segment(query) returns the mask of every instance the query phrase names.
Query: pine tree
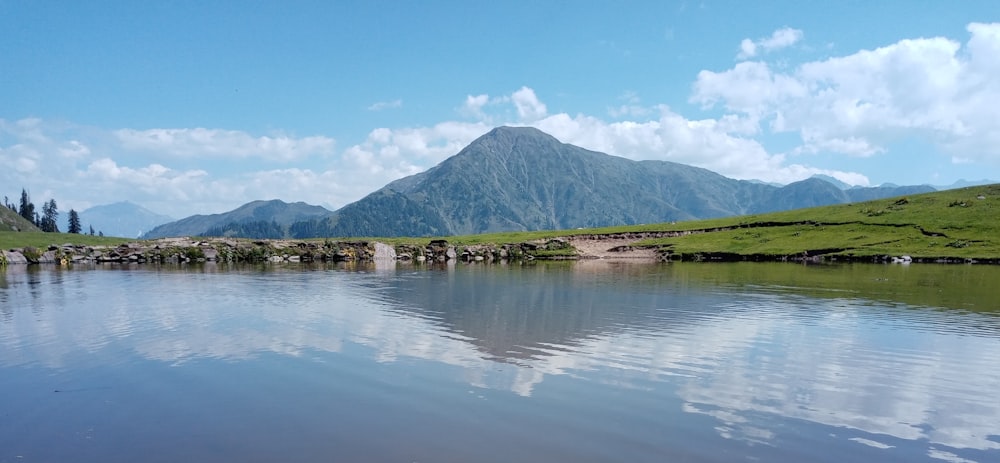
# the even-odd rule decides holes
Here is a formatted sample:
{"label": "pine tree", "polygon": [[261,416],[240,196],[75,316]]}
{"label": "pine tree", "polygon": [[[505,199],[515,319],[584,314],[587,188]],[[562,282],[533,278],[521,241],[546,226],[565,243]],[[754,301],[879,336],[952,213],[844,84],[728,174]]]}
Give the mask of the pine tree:
{"label": "pine tree", "polygon": [[38,224],[36,219],[37,215],[34,209],[34,204],[30,202],[30,197],[24,188],[22,190],[20,202],[20,207],[18,211],[19,215],[34,224]]}
{"label": "pine tree", "polygon": [[58,220],[58,216],[57,205],[54,199],[51,199],[43,205],[43,215],[39,225],[43,232],[50,232],[57,233],[59,232],[57,220]]}
{"label": "pine tree", "polygon": [[69,218],[68,233],[75,234],[79,234],[81,231],[81,226],[79,216],[77,212],[73,209],[70,209],[69,214]]}
{"label": "pine tree", "polygon": [[95,231],[92,225],[90,225],[89,228],[89,234],[90,236],[94,236],[95,235]]}

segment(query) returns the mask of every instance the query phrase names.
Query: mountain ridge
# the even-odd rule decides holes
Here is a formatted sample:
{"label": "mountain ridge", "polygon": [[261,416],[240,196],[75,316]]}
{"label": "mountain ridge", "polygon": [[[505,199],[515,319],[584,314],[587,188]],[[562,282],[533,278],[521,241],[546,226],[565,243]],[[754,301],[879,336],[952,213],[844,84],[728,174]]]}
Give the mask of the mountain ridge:
{"label": "mountain ridge", "polygon": [[[280,221],[282,238],[339,237],[446,236],[493,232],[583,228],[677,221],[751,214],[934,191],[930,186],[855,188],[844,190],[825,179],[813,178],[779,187],[758,182],[732,179],[702,168],[666,161],[635,161],[563,143],[538,129],[527,127],[497,127],[429,170],[396,180],[362,198],[335,211],[317,215],[289,224]],[[211,226],[204,218],[198,227],[153,230],[148,236],[163,236],[167,230],[184,235],[204,234],[209,228],[226,236],[238,236],[247,220],[236,215],[225,217],[216,216]],[[256,229],[280,230],[262,223]],[[226,223],[218,223],[219,218],[233,219]],[[187,225],[198,223],[187,219]]]}
{"label": "mountain ridge", "polygon": [[[207,230],[228,224],[241,224],[255,222],[273,222],[285,228],[296,222],[308,220],[317,217],[329,215],[331,211],[320,206],[310,205],[303,202],[287,203],[277,199],[251,201],[231,211],[215,214],[191,216],[181,220],[159,225],[142,236],[146,239],[159,238],[175,236],[194,236],[203,235]],[[274,236],[279,239],[284,236]]]}

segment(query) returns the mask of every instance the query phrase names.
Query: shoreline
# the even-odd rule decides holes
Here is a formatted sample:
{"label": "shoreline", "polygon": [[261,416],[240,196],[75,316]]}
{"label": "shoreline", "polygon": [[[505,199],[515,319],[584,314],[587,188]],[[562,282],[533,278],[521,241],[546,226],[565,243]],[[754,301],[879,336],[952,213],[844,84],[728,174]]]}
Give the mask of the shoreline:
{"label": "shoreline", "polygon": [[591,260],[645,262],[789,262],[897,263],[976,264],[999,265],[1000,258],[973,258],[946,256],[845,256],[842,249],[808,250],[789,255],[745,254],[722,252],[697,252],[675,253],[667,248],[634,245],[649,236],[640,234],[610,234],[576,235],[517,243],[497,244],[456,245],[444,240],[431,240],[425,245],[406,244],[390,245],[374,240],[305,240],[209,238],[166,238],[148,241],[129,242],[115,246],[62,244],[41,249],[28,247],[0,251],[0,265],[120,263],[158,263],[162,264],[196,262],[366,262],[389,260],[399,262],[491,262],[546,260]]}

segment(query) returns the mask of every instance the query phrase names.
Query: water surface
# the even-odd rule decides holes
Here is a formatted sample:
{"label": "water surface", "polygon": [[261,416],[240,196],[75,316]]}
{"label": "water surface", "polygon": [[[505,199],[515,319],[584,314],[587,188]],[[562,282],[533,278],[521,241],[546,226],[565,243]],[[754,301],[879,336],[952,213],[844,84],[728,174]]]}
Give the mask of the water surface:
{"label": "water surface", "polygon": [[11,267],[0,274],[0,462],[65,461],[383,461],[387,462],[530,461],[909,461],[1000,462],[1000,299],[996,295],[1000,269],[993,267],[913,265],[804,266],[791,264],[645,264],[581,262],[531,265],[373,266],[278,265],[254,266]]}

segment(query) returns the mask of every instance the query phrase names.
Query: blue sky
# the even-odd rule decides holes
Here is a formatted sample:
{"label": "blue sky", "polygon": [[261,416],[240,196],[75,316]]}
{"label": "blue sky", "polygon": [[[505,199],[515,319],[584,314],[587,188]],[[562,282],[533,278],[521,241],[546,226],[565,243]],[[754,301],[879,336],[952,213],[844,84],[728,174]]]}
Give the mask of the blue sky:
{"label": "blue sky", "polygon": [[36,203],[55,197],[63,212],[127,199],[173,217],[226,211],[251,200],[276,198],[340,208],[394,179],[432,167],[496,125],[532,125],[566,142],[633,159],[661,159],[704,167],[731,177],[788,183],[822,172],[853,184],[950,184],[958,179],[1000,178],[1000,9],[994,1],[804,2],[787,1],[511,2],[303,1],[281,2],[33,2],[0,0],[0,193],[13,197],[27,187]]}

